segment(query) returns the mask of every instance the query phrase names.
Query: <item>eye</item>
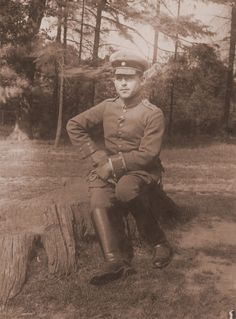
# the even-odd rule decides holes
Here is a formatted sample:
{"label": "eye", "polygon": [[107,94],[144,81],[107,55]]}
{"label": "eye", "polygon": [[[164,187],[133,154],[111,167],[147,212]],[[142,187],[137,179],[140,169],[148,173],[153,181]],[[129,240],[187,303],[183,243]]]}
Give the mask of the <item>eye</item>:
{"label": "eye", "polygon": [[119,81],[121,81],[123,77],[122,75],[116,75],[114,78],[114,80]]}
{"label": "eye", "polygon": [[136,78],[136,75],[116,75],[114,78],[114,80],[118,81],[122,81],[123,80],[127,82],[132,81]]}

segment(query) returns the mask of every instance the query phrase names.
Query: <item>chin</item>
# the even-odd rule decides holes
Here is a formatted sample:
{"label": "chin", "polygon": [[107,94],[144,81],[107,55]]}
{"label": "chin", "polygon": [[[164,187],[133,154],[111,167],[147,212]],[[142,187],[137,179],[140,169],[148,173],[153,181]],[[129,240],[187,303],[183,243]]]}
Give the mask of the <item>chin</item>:
{"label": "chin", "polygon": [[122,95],[120,95],[120,99],[121,98],[125,100],[130,99],[130,96]]}
{"label": "chin", "polygon": [[122,92],[118,95],[123,99],[128,99],[132,97],[132,95],[128,93],[127,94]]}

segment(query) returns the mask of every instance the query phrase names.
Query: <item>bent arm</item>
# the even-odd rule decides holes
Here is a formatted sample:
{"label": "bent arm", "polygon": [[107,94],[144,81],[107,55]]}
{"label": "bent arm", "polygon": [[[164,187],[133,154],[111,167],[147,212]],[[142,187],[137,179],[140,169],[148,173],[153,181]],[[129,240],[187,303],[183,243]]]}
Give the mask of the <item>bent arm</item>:
{"label": "bent arm", "polygon": [[149,168],[156,162],[160,154],[165,126],[164,117],[162,111],[157,111],[150,117],[148,122],[145,127],[144,134],[141,140],[140,146],[137,150],[133,150],[129,152],[121,152],[117,154],[110,157],[111,164],[113,168],[115,175],[123,175],[127,171],[137,170],[141,170]]}
{"label": "bent arm", "polygon": [[89,133],[89,130],[98,124],[102,123],[103,119],[103,115],[105,107],[105,101],[74,117],[68,121],[66,128],[72,144],[78,146],[81,152],[82,158],[86,158],[99,150],[97,146],[92,139]]}

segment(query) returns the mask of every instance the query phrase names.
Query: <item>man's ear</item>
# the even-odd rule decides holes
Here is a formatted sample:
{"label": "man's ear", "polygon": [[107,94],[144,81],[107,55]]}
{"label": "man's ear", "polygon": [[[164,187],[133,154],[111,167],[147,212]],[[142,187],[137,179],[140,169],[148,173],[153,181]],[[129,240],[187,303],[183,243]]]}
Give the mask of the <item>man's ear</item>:
{"label": "man's ear", "polygon": [[144,85],[146,81],[146,78],[143,73],[140,77],[141,85],[142,87]]}

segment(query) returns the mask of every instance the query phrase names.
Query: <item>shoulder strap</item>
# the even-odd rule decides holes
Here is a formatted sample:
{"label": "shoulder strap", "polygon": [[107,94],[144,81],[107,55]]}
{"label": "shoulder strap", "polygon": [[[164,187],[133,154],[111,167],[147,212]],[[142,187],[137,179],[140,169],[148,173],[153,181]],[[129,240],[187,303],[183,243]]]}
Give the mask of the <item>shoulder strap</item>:
{"label": "shoulder strap", "polygon": [[156,106],[146,99],[144,99],[143,101],[142,99],[142,104],[146,107],[152,110],[156,110],[157,108],[157,106]]}

